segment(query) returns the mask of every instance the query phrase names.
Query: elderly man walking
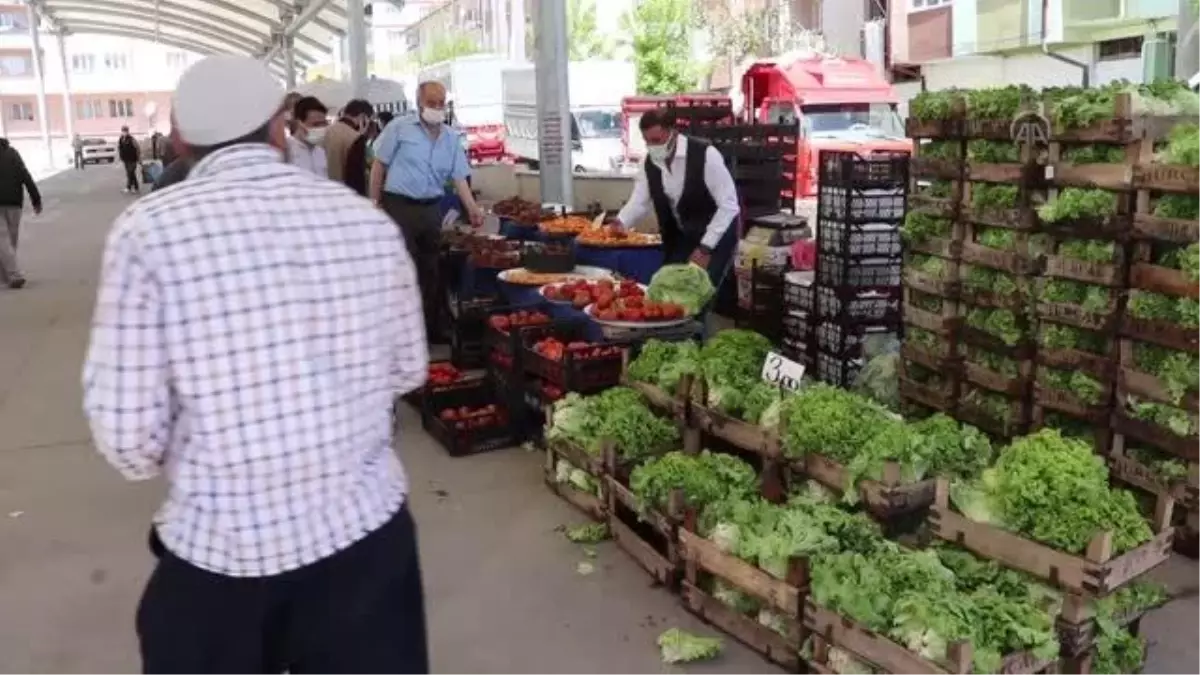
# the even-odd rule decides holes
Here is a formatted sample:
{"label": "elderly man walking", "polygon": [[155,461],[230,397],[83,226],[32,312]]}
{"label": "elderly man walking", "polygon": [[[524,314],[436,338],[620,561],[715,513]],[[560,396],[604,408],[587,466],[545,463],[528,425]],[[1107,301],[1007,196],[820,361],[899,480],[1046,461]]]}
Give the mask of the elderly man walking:
{"label": "elderly man walking", "polygon": [[439,259],[442,215],[439,206],[447,182],[452,181],[472,223],[478,227],[484,217],[474,199],[467,181],[471,171],[459,132],[446,125],[446,91],[442,83],[423,82],[417,90],[419,115],[395,119],[382,131],[375,144],[375,159],[371,170],[369,194],[398,225],[416,262],[424,307],[427,334],[433,339],[439,338]]}
{"label": "elderly man walking", "polygon": [[392,400],[422,384],[429,361],[412,261],[386,216],[345,186],[285,162],[284,92],[264,65],[246,56],[212,56],[193,65],[181,76],[174,99],[178,136],[194,165],[186,181],[138,200],[117,219],[109,235],[84,374],[84,405],[99,452],[127,478],[140,481],[163,473],[168,487],[166,502],[153,519],[151,548],[158,560],[137,610],[136,625],[146,672],[239,673],[291,672],[428,672],[423,600],[414,523],[407,507],[407,475],[392,448]]}

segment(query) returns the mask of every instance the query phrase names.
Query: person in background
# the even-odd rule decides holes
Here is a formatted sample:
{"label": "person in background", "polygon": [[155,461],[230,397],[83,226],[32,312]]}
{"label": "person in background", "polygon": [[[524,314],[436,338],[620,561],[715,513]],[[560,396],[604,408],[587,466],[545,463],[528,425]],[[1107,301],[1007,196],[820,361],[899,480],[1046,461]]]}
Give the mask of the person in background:
{"label": "person in background", "polygon": [[26,280],[18,264],[17,251],[20,224],[24,203],[24,195],[27,191],[35,215],[42,212],[42,198],[34,180],[18,151],[12,147],[6,138],[0,137],[0,278],[12,289],[23,288]]}
{"label": "person in background", "polygon": [[122,126],[121,135],[118,142],[118,156],[125,168],[126,178],[125,193],[137,193],[140,189],[137,176],[138,163],[140,159],[140,150],[136,141],[131,135],[127,126]]}
{"label": "person in background", "polygon": [[295,135],[297,123],[294,117],[294,106],[303,96],[297,92],[289,92],[284,100],[286,132],[290,135]]}
{"label": "person in background", "polygon": [[452,181],[472,224],[479,227],[483,220],[483,213],[475,201],[467,181],[471,170],[458,132],[446,125],[446,89],[440,82],[428,81],[418,86],[419,115],[395,120],[383,130],[376,144],[376,156],[371,169],[369,194],[374,202],[383,208],[402,231],[409,250],[416,260],[426,320],[426,331],[432,341],[440,341],[439,265],[442,218],[440,204],[448,181]]}
{"label": "person in background", "polygon": [[83,148],[84,146],[82,137],[78,134],[75,134],[72,140],[73,153],[74,159],[74,165],[75,169],[80,170],[84,169],[83,152]]}
{"label": "person in background", "polygon": [[630,228],[651,212],[655,213],[662,238],[665,264],[689,261],[707,270],[715,288],[719,288],[732,265],[737,238],[734,222],[740,211],[735,183],[719,151],[708,143],[677,133],[671,114],[651,110],[643,115],[639,124],[647,149],[647,156],[642,170],[636,179],[630,199],[618,214],[616,226]]}
{"label": "person in background", "polygon": [[394,448],[391,409],[396,397],[420,386],[427,376],[428,356],[412,261],[385,214],[333,181],[282,161],[286,140],[282,89],[265,65],[249,57],[226,55],[203,58],[181,74],[174,97],[178,135],[195,164],[187,181],[139,200],[118,217],[108,237],[83,379],[83,404],[99,453],[130,481],[165,476],[167,499],[154,518],[149,544],[157,560],[137,609],[136,624],[144,673],[424,673],[429,671],[422,586],[415,526],[407,505],[410,482]]}
{"label": "person in background", "polygon": [[[367,101],[355,98],[346,104],[338,121],[329,127],[324,143],[328,167],[328,177],[352,186],[362,186],[365,182],[365,157],[360,152],[353,163],[349,162],[353,146],[362,139],[373,114],[373,109]],[[360,194],[364,194],[362,190],[356,190]]]}
{"label": "person in background", "polygon": [[316,97],[307,96],[296,100],[293,110],[294,129],[288,143],[288,156],[290,163],[323,177],[328,177],[328,165],[324,142],[328,127],[328,110]]}
{"label": "person in background", "polygon": [[163,140],[164,138],[162,133],[156,129],[151,136],[150,140],[151,160],[162,160],[161,156]]}

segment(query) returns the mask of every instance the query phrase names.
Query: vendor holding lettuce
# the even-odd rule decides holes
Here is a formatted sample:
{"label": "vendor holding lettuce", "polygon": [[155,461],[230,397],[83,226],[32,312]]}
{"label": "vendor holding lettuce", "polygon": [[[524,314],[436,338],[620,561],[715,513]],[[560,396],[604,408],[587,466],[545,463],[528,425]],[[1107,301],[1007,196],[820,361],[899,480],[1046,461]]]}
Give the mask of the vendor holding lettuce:
{"label": "vendor holding lettuce", "polygon": [[715,288],[719,288],[732,263],[737,237],[733,222],[740,210],[735,184],[720,153],[708,143],[678,134],[670,113],[650,111],[642,116],[639,126],[647,147],[647,158],[628,202],[618,214],[618,227],[631,227],[652,211],[656,214],[663,243],[666,264],[691,262],[707,270]]}

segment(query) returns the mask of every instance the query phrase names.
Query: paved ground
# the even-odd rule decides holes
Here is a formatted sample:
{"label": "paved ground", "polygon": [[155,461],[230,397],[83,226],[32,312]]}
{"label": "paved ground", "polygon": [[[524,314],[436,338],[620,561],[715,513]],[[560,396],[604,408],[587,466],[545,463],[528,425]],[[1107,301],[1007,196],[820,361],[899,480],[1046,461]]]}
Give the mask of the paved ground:
{"label": "paved ground", "polygon": [[[131,617],[151,560],[144,547],[147,523],[161,495],[161,485],[125,483],[93,453],[79,406],[79,375],[103,239],[113,218],[129,199],[120,193],[121,169],[105,167],[61,174],[43,182],[47,212],[26,222],[20,250],[31,285],[21,292],[0,291],[0,672],[124,672],[138,669]],[[406,411],[400,451],[414,478],[413,504],[421,532],[434,666],[440,672],[661,672],[653,638],[669,625],[707,631],[609,544],[601,547],[594,574],[583,578],[575,572],[582,553],[553,530],[579,518],[540,484],[539,459],[518,449],[471,458],[452,460],[425,438],[411,412]],[[1146,620],[1146,628],[1154,642],[1148,672],[1197,672],[1197,604],[1194,592]],[[733,643],[722,659],[692,672],[764,672],[768,665]],[[1196,566],[1189,561],[1174,561],[1164,573],[1175,587],[1195,586]]]}

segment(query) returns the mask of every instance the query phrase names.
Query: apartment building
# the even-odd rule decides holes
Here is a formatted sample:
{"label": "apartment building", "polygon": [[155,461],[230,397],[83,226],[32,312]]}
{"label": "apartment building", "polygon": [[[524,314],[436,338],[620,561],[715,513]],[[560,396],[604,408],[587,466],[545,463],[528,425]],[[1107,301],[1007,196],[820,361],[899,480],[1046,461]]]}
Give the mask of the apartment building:
{"label": "apartment building", "polygon": [[1023,84],[1037,87],[1087,85],[1095,86],[1121,79],[1138,82],[1173,76],[1175,43],[1181,0],[893,0],[888,22],[891,65],[895,71],[913,79],[918,73],[927,89],[964,88],[1002,84]]}
{"label": "apartment building", "polygon": [[[76,133],[86,136],[116,137],[123,125],[138,134],[147,134],[156,128],[164,130],[169,126],[170,99],[179,75],[191,63],[201,57],[190,52],[131,38],[87,34],[69,35],[60,42],[56,35],[42,30],[39,35],[46,92],[46,117],[51,135],[60,139],[66,138],[66,101],[64,95],[69,81],[70,103]],[[30,35],[27,8],[10,0],[0,0],[0,134],[16,141],[38,137],[42,131],[37,100],[38,82],[34,71],[33,42]]]}

